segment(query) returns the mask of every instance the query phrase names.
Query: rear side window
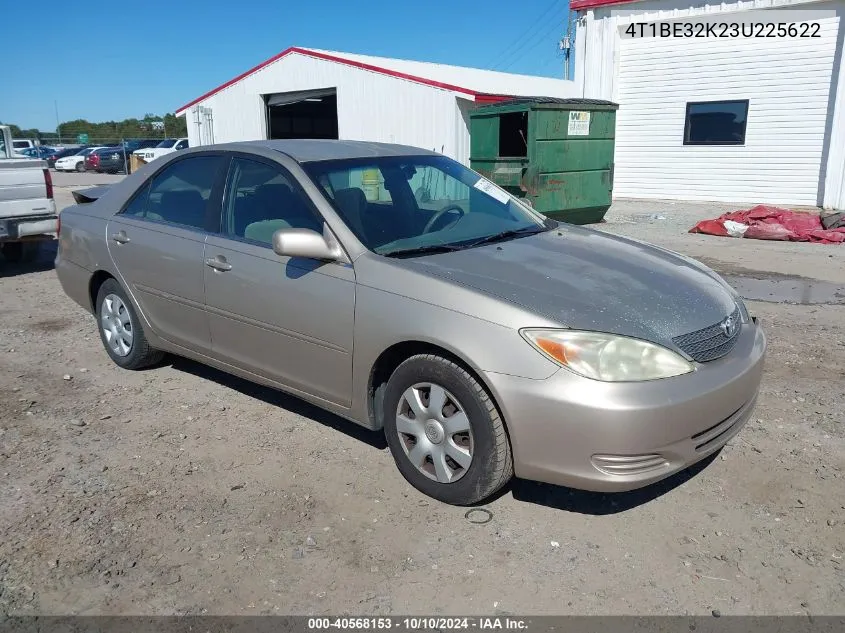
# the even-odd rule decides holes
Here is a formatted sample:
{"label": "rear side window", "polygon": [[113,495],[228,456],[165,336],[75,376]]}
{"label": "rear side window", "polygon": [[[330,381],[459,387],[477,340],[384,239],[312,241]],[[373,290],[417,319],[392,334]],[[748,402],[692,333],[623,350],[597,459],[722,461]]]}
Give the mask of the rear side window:
{"label": "rear side window", "polygon": [[123,214],[196,229],[205,230],[208,203],[221,162],[220,156],[198,156],[176,162],[160,173],[133,198],[129,205],[123,210]]}
{"label": "rear side window", "polygon": [[151,185],[148,182],[141,191],[140,190],[122,212],[123,215],[138,217],[146,217],[147,205]]}

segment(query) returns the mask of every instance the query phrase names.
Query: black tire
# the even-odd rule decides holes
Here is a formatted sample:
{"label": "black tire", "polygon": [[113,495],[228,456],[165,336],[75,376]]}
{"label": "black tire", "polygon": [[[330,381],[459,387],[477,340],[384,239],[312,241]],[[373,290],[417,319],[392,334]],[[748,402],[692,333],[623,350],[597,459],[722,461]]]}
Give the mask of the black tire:
{"label": "black tire", "polygon": [[[103,283],[98,292],[96,307],[97,327],[105,350],[114,363],[125,369],[136,370],[145,368],[160,362],[163,357],[164,353],[151,347],[146,339],[141,322],[131,301],[119,283],[114,279],[108,279]],[[104,300],[109,295],[115,295],[120,298],[129,315],[133,337],[132,344],[126,356],[121,356],[111,349],[105,336],[101,322]]]}
{"label": "black tire", "polygon": [[2,254],[6,261],[10,263],[29,263],[33,261],[37,258],[40,244],[36,241],[30,242],[11,242],[2,244]]}
{"label": "black tire", "polygon": [[85,166],[83,161],[81,161],[77,163],[75,170],[77,172],[85,172],[86,170]]}
{"label": "black tire", "polygon": [[[473,505],[489,497],[506,485],[513,476],[512,454],[504,423],[491,397],[484,387],[459,364],[434,354],[421,354],[409,358],[397,367],[388,382],[383,403],[384,411],[384,428],[387,442],[399,470],[409,483],[428,496],[453,505]],[[396,412],[404,392],[413,385],[427,382],[441,386],[459,400],[469,420],[473,439],[472,461],[461,477],[450,483],[440,483],[420,472],[407,456],[397,428]]]}

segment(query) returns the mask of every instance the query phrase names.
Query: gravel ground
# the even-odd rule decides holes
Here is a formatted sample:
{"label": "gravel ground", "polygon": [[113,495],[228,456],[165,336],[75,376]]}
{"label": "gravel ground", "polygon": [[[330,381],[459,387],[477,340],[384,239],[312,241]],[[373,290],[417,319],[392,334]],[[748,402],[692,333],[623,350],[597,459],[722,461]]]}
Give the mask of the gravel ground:
{"label": "gravel ground", "polygon": [[[144,372],[125,372],[111,363],[101,347],[92,317],[64,296],[53,272],[49,247],[39,264],[23,268],[0,263],[0,613],[31,614],[340,614],[525,614],[837,614],[845,614],[845,431],[841,393],[845,377],[845,305],[748,302],[763,322],[771,345],[757,413],[741,434],[712,461],[648,489],[619,495],[599,495],[519,481],[486,506],[493,518],[481,526],[468,522],[464,510],[426,499],[402,480],[379,434],[368,432],[298,400],[178,358]],[[845,285],[844,247],[764,243],[687,235],[690,221],[716,215],[717,206],[622,202],[614,207],[602,229],[641,237],[701,258],[728,275],[776,281],[787,275]],[[56,178],[60,202],[69,203],[70,186],[114,179],[62,174]]]}

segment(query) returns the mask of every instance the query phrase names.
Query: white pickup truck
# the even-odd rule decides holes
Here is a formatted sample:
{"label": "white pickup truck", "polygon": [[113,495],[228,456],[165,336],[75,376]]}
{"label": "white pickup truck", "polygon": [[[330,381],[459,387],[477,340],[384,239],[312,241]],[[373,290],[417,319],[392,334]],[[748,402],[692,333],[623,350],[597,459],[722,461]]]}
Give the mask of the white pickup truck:
{"label": "white pickup truck", "polygon": [[55,239],[58,231],[58,218],[54,199],[52,182],[47,163],[43,160],[21,157],[15,153],[9,126],[0,126],[0,252],[8,263],[33,258],[40,242]]}

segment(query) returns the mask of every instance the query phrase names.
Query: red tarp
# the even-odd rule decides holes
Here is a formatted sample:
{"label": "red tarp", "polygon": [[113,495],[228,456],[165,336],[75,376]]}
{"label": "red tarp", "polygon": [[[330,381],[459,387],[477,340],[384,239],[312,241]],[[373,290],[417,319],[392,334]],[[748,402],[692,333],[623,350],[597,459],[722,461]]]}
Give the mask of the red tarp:
{"label": "red tarp", "polygon": [[725,227],[725,221],[732,221],[748,227],[742,236],[746,238],[772,240],[805,241],[823,243],[845,243],[845,227],[833,229],[824,229],[819,216],[811,213],[794,211],[763,205],[758,205],[748,210],[725,213],[717,219],[701,221],[688,232],[693,233],[701,233],[720,236],[730,236],[729,232]]}

